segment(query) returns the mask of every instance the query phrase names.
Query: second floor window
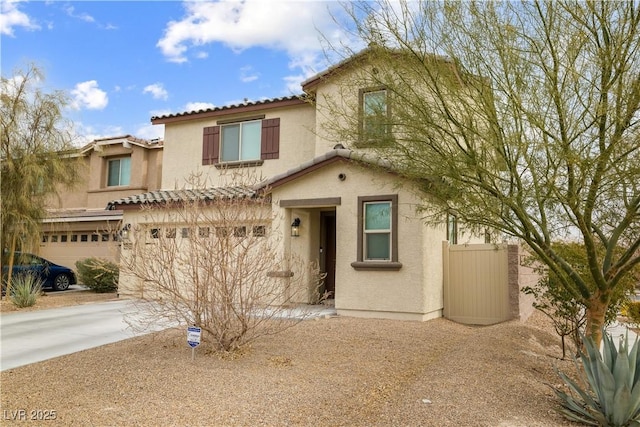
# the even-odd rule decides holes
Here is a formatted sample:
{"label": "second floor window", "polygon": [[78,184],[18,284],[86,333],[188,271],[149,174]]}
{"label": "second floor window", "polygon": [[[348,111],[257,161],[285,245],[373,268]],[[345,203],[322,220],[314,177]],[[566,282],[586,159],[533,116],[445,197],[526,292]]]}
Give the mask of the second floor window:
{"label": "second floor window", "polygon": [[223,162],[260,159],[261,153],[261,129],[262,125],[261,121],[250,121],[235,124],[225,125],[221,127],[221,153],[220,160]]}
{"label": "second floor window", "polygon": [[252,118],[235,122],[222,121],[220,124],[203,128],[202,165],[230,164],[244,164],[259,165],[263,160],[279,159],[280,131],[280,118],[264,119],[264,115],[257,118]]}
{"label": "second floor window", "polygon": [[107,186],[126,186],[130,184],[131,166],[131,161],[130,157],[109,160],[108,165],[108,173]]}
{"label": "second floor window", "polygon": [[386,89],[371,90],[361,91],[360,97],[361,99],[361,130],[360,128],[362,143],[367,144],[374,144],[386,141],[389,133],[389,115],[388,94]]}

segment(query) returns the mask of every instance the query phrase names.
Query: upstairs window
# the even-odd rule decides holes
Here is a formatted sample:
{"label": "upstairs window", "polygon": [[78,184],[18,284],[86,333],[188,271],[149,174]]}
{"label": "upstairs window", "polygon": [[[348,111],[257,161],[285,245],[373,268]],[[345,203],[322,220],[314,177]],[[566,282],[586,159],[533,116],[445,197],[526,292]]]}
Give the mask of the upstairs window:
{"label": "upstairs window", "polygon": [[202,164],[207,165],[223,164],[239,166],[261,164],[265,160],[279,158],[280,118],[264,119],[264,116],[260,116],[232,122],[224,121],[218,121],[218,125],[203,128],[203,137]]}
{"label": "upstairs window", "polygon": [[225,125],[221,127],[221,146],[220,161],[225,162],[247,160],[256,160],[260,159],[261,127],[261,121],[251,121],[235,124]]}
{"label": "upstairs window", "polygon": [[387,142],[390,132],[390,114],[387,89],[381,88],[360,91],[360,129],[361,143],[366,144],[377,144]]}
{"label": "upstairs window", "polygon": [[124,158],[114,159],[108,161],[108,173],[107,186],[126,186],[130,184],[131,166],[131,159],[129,156]]}

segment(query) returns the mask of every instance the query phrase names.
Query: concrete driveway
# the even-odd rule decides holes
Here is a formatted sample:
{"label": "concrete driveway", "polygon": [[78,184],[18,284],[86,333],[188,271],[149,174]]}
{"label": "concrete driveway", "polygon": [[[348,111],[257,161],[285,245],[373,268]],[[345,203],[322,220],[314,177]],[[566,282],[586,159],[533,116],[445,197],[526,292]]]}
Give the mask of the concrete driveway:
{"label": "concrete driveway", "polygon": [[125,314],[134,312],[134,307],[131,301],[123,300],[58,308],[20,313],[3,314],[0,318],[0,371],[6,370],[118,341],[130,338],[144,333],[134,333],[124,321]]}

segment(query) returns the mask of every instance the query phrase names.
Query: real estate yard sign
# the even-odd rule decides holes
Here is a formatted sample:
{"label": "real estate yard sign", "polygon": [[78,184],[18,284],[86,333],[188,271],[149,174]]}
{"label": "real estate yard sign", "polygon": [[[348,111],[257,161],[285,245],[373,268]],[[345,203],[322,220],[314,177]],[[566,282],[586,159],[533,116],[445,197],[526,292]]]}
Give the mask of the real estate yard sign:
{"label": "real estate yard sign", "polygon": [[200,344],[201,340],[201,328],[193,326],[194,327],[188,327],[187,332],[187,341],[188,345],[192,348],[192,361],[195,357],[195,348]]}

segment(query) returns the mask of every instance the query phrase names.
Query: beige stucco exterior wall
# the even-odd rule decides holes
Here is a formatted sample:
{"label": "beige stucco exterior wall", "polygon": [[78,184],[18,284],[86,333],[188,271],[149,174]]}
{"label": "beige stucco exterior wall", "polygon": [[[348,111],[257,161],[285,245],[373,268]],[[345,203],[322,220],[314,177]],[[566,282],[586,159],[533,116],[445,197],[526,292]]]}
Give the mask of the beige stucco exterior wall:
{"label": "beige stucco exterior wall", "polygon": [[533,304],[535,301],[535,296],[525,294],[522,290],[526,287],[532,287],[536,285],[541,278],[541,274],[537,272],[533,266],[529,265],[527,261],[531,255],[527,251],[523,246],[511,244],[508,247],[509,294],[509,298],[511,314],[511,318],[526,321],[535,310]]}
{"label": "beige stucco exterior wall", "polygon": [[47,207],[56,209],[59,208],[65,209],[70,208],[76,208],[88,206],[88,194],[90,177],[91,173],[89,156],[85,156],[73,160],[78,160],[78,168],[79,178],[72,187],[59,185],[57,189],[57,194],[51,194],[46,202]]}
{"label": "beige stucco exterior wall", "polygon": [[[70,188],[60,187],[57,195],[51,195],[46,206],[50,209],[60,210],[69,209],[104,209],[110,201],[144,192],[160,189],[163,156],[162,147],[156,147],[148,148],[132,144],[130,148],[124,148],[120,143],[110,145],[102,145],[99,151],[90,149],[81,160],[81,175],[76,185]],[[107,187],[108,160],[126,156],[131,156],[131,176],[130,185],[118,187]]]}
{"label": "beige stucco exterior wall", "polygon": [[[127,239],[122,242],[119,293],[124,296],[153,298],[155,287],[147,284],[138,277],[134,276],[125,266],[130,259],[141,251],[146,252],[155,245],[164,245],[165,249],[176,257],[176,265],[180,264],[181,260],[192,262],[190,255],[192,239],[186,239],[181,236],[181,228],[210,227],[210,242],[215,250],[216,226],[245,225],[255,223],[267,225],[268,236],[255,238],[246,245],[252,248],[252,254],[259,253],[260,262],[265,263],[257,270],[262,276],[251,276],[250,283],[265,287],[258,295],[281,298],[277,303],[288,303],[290,298],[297,302],[308,302],[305,295],[299,296],[295,295],[295,289],[302,289],[295,284],[303,279],[305,272],[304,267],[297,263],[284,261],[283,252],[279,250],[271,251],[267,245],[261,244],[270,238],[278,248],[282,248],[285,235],[272,220],[271,204],[253,206],[253,211],[244,208],[237,216],[233,215],[220,223],[215,220],[219,217],[217,208],[204,208],[198,216],[198,220],[184,209],[156,209],[146,210],[134,209],[123,211],[123,223],[131,225],[131,231]],[[175,275],[175,283],[179,284],[184,295],[188,295],[194,288],[194,280],[188,275],[181,275],[179,268],[173,268],[168,276]],[[149,234],[149,228],[159,228],[161,236],[167,227],[176,228],[176,236],[162,244],[160,239],[152,239]],[[135,263],[152,263],[155,258],[152,254],[148,253],[141,258],[137,258]],[[296,272],[293,277],[287,274],[291,268]],[[210,258],[211,263],[222,262]],[[269,290],[277,288],[276,292],[269,293]],[[250,252],[241,251],[244,256]],[[203,251],[204,246],[196,245]],[[294,286],[289,291],[286,286]]]}
{"label": "beige stucco exterior wall", "polygon": [[[165,124],[165,142],[164,155],[165,159],[162,175],[162,185],[164,189],[184,188],[191,173],[200,173],[208,187],[232,185],[240,181],[251,184],[281,173],[313,158],[315,138],[313,132],[315,120],[315,110],[311,104],[300,104],[292,107],[266,109],[262,111],[253,111],[244,115],[232,114],[211,119],[189,120]],[[279,158],[267,160],[260,166],[234,169],[222,171],[213,165],[202,166],[203,128],[216,125],[217,120],[230,120],[259,115],[264,113],[265,119],[280,118],[280,137]]]}
{"label": "beige stucco exterior wall", "polygon": [[[105,259],[115,263],[119,262],[120,246],[116,236],[119,229],[120,220],[112,221],[74,222],[47,224],[43,225],[43,235],[48,237],[47,241],[39,243],[37,254],[56,263],[76,270],[76,262],[91,257],[95,257]],[[62,241],[62,235],[66,235],[66,242]],[[77,237],[76,241],[70,240],[73,235]],[[82,241],[82,236],[86,236],[86,241]],[[56,236],[55,242],[52,236]],[[97,240],[92,239],[97,236]]]}
{"label": "beige stucco exterior wall", "polygon": [[[342,144],[347,148],[353,148],[347,140],[339,135],[334,134],[335,129],[347,129],[347,118],[340,116],[343,114],[348,114],[352,120],[358,113],[358,87],[346,83],[346,77],[342,76],[334,76],[331,80],[325,81],[315,89],[316,117],[315,131],[316,135],[315,156],[319,156],[330,150],[337,144]],[[345,113],[352,110],[353,114]],[[355,138],[355,133],[350,137]]]}
{"label": "beige stucco exterior wall", "polygon": [[[51,218],[44,221],[42,228],[42,238],[40,244],[30,250],[54,262],[75,269],[75,261],[90,257],[100,257],[117,263],[119,255],[119,244],[116,238],[120,228],[120,213],[104,213],[109,219],[99,219],[110,201],[144,192],[156,190],[160,188],[163,156],[162,145],[143,146],[133,143],[128,147],[124,147],[122,142],[115,143],[105,140],[101,140],[82,153],[79,149],[81,167],[79,180],[73,188],[59,187],[57,195],[52,195],[47,203]],[[131,156],[131,171],[130,186],[107,187],[108,160],[125,156]],[[119,137],[114,139],[118,141],[127,139]]]}
{"label": "beige stucco exterior wall", "polygon": [[[402,187],[394,175],[383,172],[374,172],[352,162],[338,161],[295,180],[273,189],[274,210],[279,208],[280,200],[341,198],[340,205],[335,206],[336,218],[336,287],[335,306],[339,314],[353,316],[421,320],[440,317],[442,313],[442,291],[441,242],[445,235],[444,229],[426,227],[414,210],[420,200],[410,191],[410,187]],[[364,271],[354,269],[351,265],[357,258],[358,196],[388,195],[398,194],[399,214],[398,229],[399,259],[403,267],[398,271]],[[318,213],[322,207],[281,209],[281,225],[285,226],[295,217],[300,217],[302,221],[301,236],[284,242],[290,244],[288,249],[312,260],[320,255],[317,243]],[[344,182],[337,178],[340,173],[347,175]]]}
{"label": "beige stucco exterior wall", "polygon": [[[91,173],[88,192],[88,207],[96,208],[105,207],[110,201],[149,191],[157,190],[160,186],[162,169],[163,148],[154,148],[150,149],[134,145],[130,148],[126,148],[119,144],[103,146],[102,152],[92,151],[90,163]],[[107,187],[108,161],[123,156],[131,156],[131,177],[129,186]]]}

